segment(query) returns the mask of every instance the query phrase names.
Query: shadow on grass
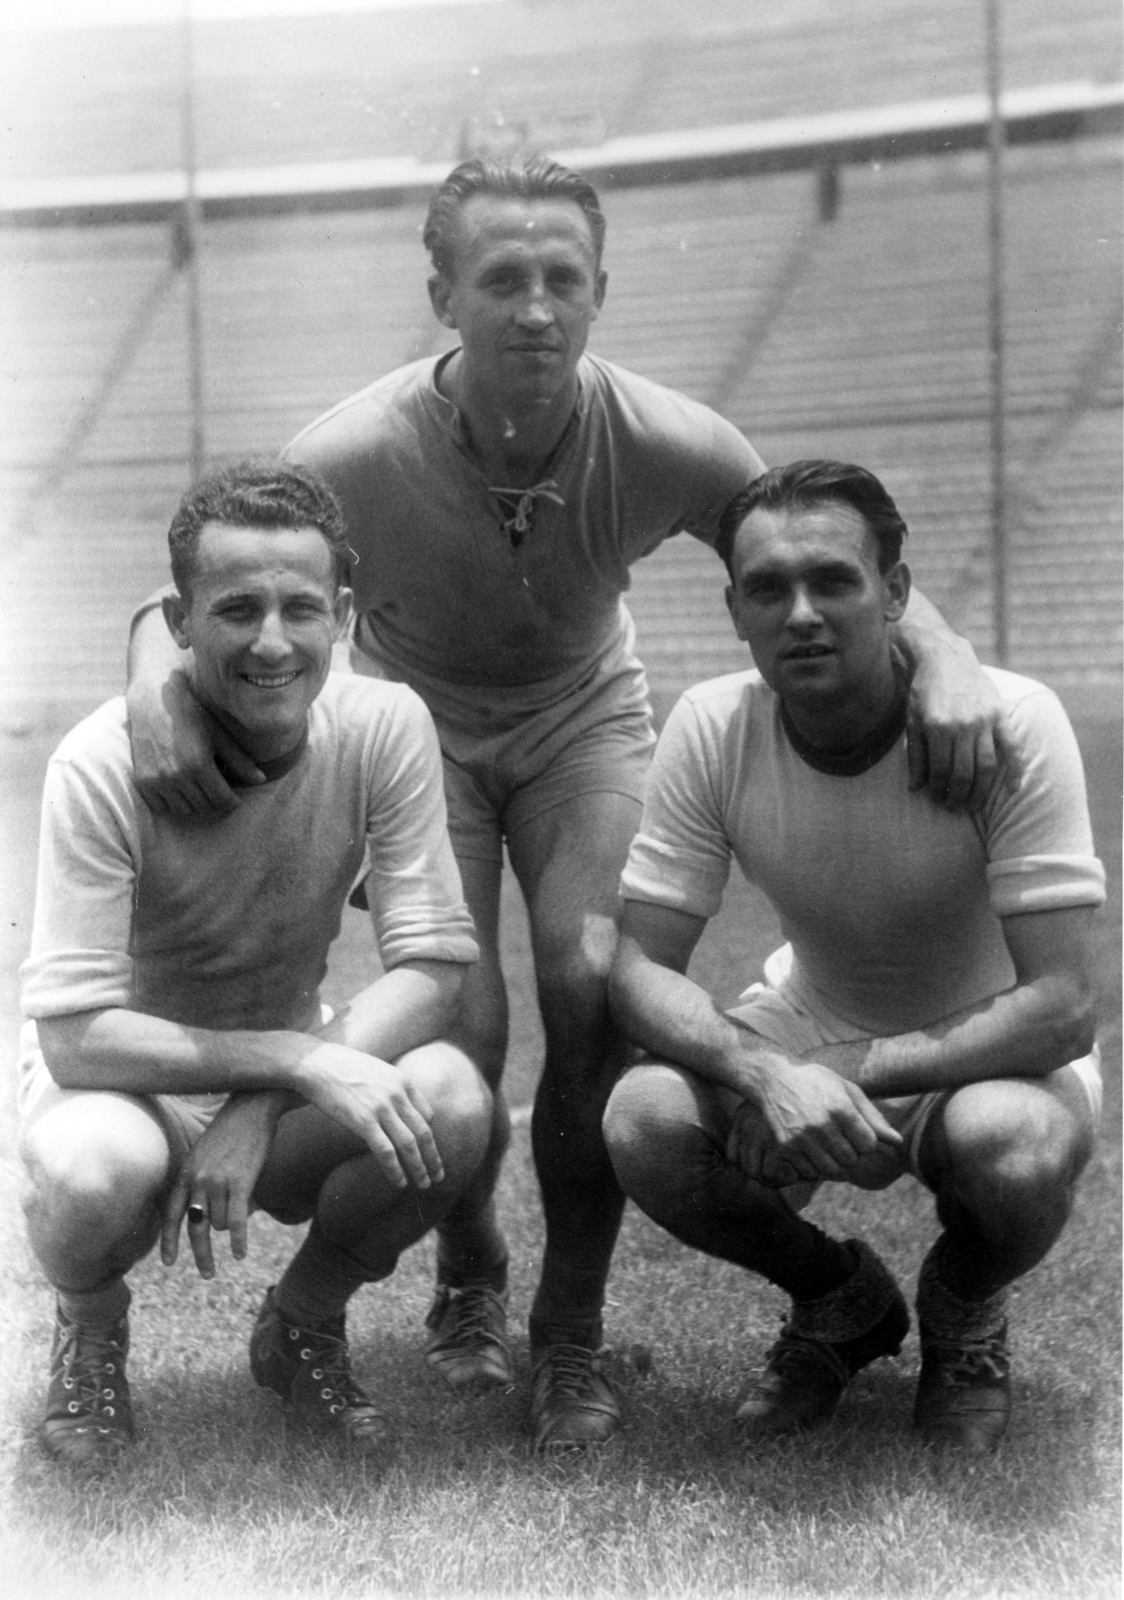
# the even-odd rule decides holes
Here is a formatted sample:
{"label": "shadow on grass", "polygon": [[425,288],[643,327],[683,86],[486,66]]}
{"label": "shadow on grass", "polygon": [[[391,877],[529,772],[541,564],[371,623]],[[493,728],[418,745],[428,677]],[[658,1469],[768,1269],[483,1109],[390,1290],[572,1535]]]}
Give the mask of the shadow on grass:
{"label": "shadow on grass", "polygon": [[[430,1263],[422,1258],[403,1272],[404,1312],[374,1295],[362,1300],[353,1319],[354,1367],[400,1433],[400,1449],[390,1464],[372,1463],[284,1426],[280,1401],[252,1383],[244,1343],[261,1284],[229,1278],[220,1290],[195,1284],[195,1308],[164,1300],[163,1319],[139,1330],[133,1382],[145,1435],[133,1457],[98,1481],[62,1472],[25,1436],[12,1465],[9,1522],[37,1551],[69,1551],[69,1561],[112,1583],[125,1551],[131,1573],[185,1561],[201,1539],[213,1553],[229,1544],[265,1581],[278,1582],[293,1543],[341,1539],[331,1558],[331,1593],[360,1595],[383,1585],[387,1559],[413,1571],[412,1538],[459,1540],[460,1519],[475,1520],[514,1565],[530,1537],[558,1562],[581,1550],[587,1577],[614,1548],[664,1551],[670,1526],[683,1526],[682,1560],[701,1559],[713,1542],[743,1541],[747,1562],[760,1550],[785,1550],[793,1592],[828,1593],[812,1570],[800,1589],[798,1552],[828,1539],[851,1557],[873,1534],[891,1567],[863,1593],[903,1594],[907,1544],[921,1526],[960,1548],[966,1540],[994,1578],[1010,1551],[1058,1541],[1106,1473],[1098,1454],[1107,1434],[1095,1394],[1053,1368],[1021,1384],[1012,1438],[993,1461],[977,1465],[935,1454],[910,1435],[916,1347],[859,1375],[832,1424],[803,1438],[745,1446],[731,1425],[740,1383],[761,1362],[775,1330],[761,1328],[736,1342],[737,1360],[723,1338],[702,1346],[690,1326],[664,1348],[624,1338],[610,1361],[627,1420],[621,1435],[604,1450],[577,1456],[534,1457],[526,1434],[527,1356],[525,1339],[517,1338],[518,1382],[513,1389],[467,1398],[449,1390],[423,1363],[417,1302],[424,1301]],[[702,1278],[715,1289],[711,1315],[726,1316],[725,1279],[701,1261]],[[469,1543],[465,1557],[478,1589],[493,1568]],[[141,1276],[138,1301],[156,1294],[163,1280]],[[38,1422],[34,1404],[22,1406],[27,1430]],[[1096,1554],[1102,1571],[1112,1569],[1108,1547]],[[665,1268],[677,1276],[684,1264],[673,1254]],[[680,1557],[676,1544],[665,1554],[671,1571]],[[744,1280],[734,1277],[730,1291],[745,1298]],[[386,1592],[424,1593],[407,1582]],[[923,1574],[912,1592],[933,1593]]]}

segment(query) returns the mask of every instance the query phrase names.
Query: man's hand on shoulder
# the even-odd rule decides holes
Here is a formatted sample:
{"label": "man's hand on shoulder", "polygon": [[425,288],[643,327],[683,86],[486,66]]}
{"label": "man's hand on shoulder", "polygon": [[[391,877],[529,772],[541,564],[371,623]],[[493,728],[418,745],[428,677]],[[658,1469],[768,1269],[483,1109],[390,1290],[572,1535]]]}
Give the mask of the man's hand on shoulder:
{"label": "man's hand on shoulder", "polygon": [[215,719],[196,701],[185,673],[177,670],[161,685],[157,694],[137,678],[127,690],[128,723],[135,778],[143,799],[153,812],[184,816],[223,816],[241,804],[216,763],[216,755],[236,781],[249,785],[261,784],[264,775]]}
{"label": "man's hand on shoulder", "polygon": [[969,642],[954,636],[945,637],[916,659],[911,687],[907,728],[910,787],[913,791],[926,790],[933,800],[951,810],[978,810],[985,804],[997,779],[1015,789],[1021,776],[1021,763],[1010,724],[995,683],[982,669]]}

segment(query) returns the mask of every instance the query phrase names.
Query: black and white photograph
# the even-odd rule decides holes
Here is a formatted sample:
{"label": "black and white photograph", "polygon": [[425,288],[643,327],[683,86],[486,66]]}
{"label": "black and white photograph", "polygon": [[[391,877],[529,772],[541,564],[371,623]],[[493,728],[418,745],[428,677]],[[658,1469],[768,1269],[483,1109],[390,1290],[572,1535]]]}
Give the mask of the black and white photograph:
{"label": "black and white photograph", "polygon": [[1121,863],[1124,720],[1124,17],[1110,0],[0,0],[0,1295],[8,1335],[0,1380],[0,1571],[10,1600],[1118,1600],[1121,1582]]}

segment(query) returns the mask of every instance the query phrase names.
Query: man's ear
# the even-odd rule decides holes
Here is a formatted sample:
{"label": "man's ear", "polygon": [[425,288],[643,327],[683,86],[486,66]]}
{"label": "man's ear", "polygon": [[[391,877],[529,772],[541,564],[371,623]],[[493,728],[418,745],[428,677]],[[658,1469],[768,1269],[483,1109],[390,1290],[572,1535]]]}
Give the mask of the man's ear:
{"label": "man's ear", "polygon": [[900,620],[906,609],[911,589],[911,574],[907,563],[899,560],[882,577],[885,596],[884,617],[889,622],[894,623]]}
{"label": "man's ear", "polygon": [[333,604],[334,634],[334,641],[339,642],[345,637],[353,612],[353,593],[349,588],[341,587],[337,592]]}
{"label": "man's ear", "polygon": [[163,615],[168,628],[178,646],[185,650],[192,647],[187,627],[187,607],[181,596],[177,592],[163,596],[161,603]]}
{"label": "man's ear", "polygon": [[596,276],[594,298],[594,309],[591,320],[595,319],[603,305],[607,288],[608,276],[606,271],[600,269]]}
{"label": "man's ear", "polygon": [[727,585],[724,592],[726,605],[732,621],[737,636],[741,641],[746,642],[746,635],[738,611],[736,592],[732,585]]}
{"label": "man's ear", "polygon": [[456,320],[448,305],[453,287],[451,282],[443,273],[434,273],[428,280],[427,286],[432,307],[439,322],[450,328],[456,328]]}

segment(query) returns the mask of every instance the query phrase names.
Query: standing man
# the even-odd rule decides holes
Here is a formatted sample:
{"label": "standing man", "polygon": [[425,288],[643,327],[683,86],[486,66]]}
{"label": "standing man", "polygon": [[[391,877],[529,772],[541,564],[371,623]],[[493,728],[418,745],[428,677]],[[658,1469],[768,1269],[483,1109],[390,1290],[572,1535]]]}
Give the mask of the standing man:
{"label": "standing man", "polygon": [[[522,165],[472,161],[457,167],[432,200],[424,237],[435,267],[428,288],[438,321],[461,335],[458,349],[393,372],[314,422],[285,453],[322,471],[344,505],[358,610],[351,660],[356,672],[408,682],[423,696],[439,728],[453,841],[482,952],[465,989],[459,1037],[497,1091],[507,1044],[507,1005],[497,935],[504,844],[527,903],[547,1053],[531,1126],[546,1221],[546,1253],[531,1316],[532,1425],[536,1448],[566,1447],[606,1440],[620,1416],[599,1361],[605,1281],[624,1203],[601,1139],[601,1112],[625,1055],[609,1019],[605,988],[616,939],[616,882],[637,824],[653,735],[646,685],[623,600],[631,564],[683,529],[712,544],[721,508],[763,465],[739,431],[707,408],[584,352],[607,287],[601,257],[605,223],[594,190],[576,173],[538,158]],[[508,1383],[513,1375],[504,1317],[508,1257],[491,1198],[510,1127],[497,1092],[492,1151],[477,1184],[441,1226],[429,1359],[453,1383]],[[957,804],[995,771],[996,701],[967,648],[925,605],[912,607],[902,635],[930,739],[915,741],[916,774]],[[151,804],[195,810],[234,801],[214,770],[209,739],[153,621],[142,619],[135,632],[130,712],[138,771]]]}
{"label": "standing man", "polygon": [[[389,1424],[350,1374],[344,1311],[357,1287],[389,1277],[399,1253],[433,1226],[465,1191],[488,1147],[492,1098],[468,1057],[441,1039],[476,947],[445,825],[438,744],[426,709],[408,687],[329,673],[332,646],[351,612],[340,513],[328,490],[305,469],[270,464],[205,479],[185,496],[169,532],[176,589],[162,607],[177,648],[190,651],[193,694],[263,776],[237,808],[207,826],[145,806],[135,786],[123,700],[110,701],[67,735],[47,771],[33,945],[22,975],[26,1028],[19,1095],[21,1150],[30,1180],[26,1211],[30,1243],[59,1297],[43,1442],[59,1462],[95,1468],[129,1445],[136,1433],[126,1372],[130,1268],[161,1238],[165,1263],[174,1261],[182,1216],[200,1273],[213,1277],[210,1229],[229,1230],[234,1257],[245,1256],[247,1212],[257,1204],[285,1223],[312,1222],[302,1246],[263,1305],[250,1341],[251,1372],[303,1422],[367,1453],[386,1448]],[[325,1025],[317,992],[365,846],[372,853],[368,896],[385,971]]]}
{"label": "standing man", "polygon": [[[798,1214],[823,1181],[880,1189],[909,1172],[933,1190],[941,1233],[921,1266],[917,1303],[923,1361],[913,1420],[924,1438],[981,1452],[997,1446],[1010,1416],[1007,1287],[1044,1257],[1059,1236],[1092,1144],[1100,1099],[1089,969],[1091,913],[1104,899],[1104,873],[1093,852],[1080,759],[1065,713],[1048,689],[1011,673],[991,671],[1017,736],[1023,777],[1014,792],[997,784],[979,814],[952,814],[910,790],[905,738],[907,676],[891,641],[909,594],[909,571],[899,557],[906,527],[881,483],[859,467],[812,460],[769,472],[731,503],[718,543],[729,570],[728,609],[758,668],[701,685],[681,698],[660,738],[642,823],[623,875],[624,917],[610,991],[619,1024],[653,1058],[627,1073],[614,1090],[604,1121],[609,1152],[625,1193],[681,1241],[764,1276],[791,1296],[791,1314],[737,1420],[749,1434],[794,1431],[827,1421],[853,1375],[877,1357],[898,1352],[910,1320],[890,1272],[862,1241],[833,1239]],[[727,1014],[685,973],[707,919],[717,910],[731,857],[773,903],[788,941]]]}

